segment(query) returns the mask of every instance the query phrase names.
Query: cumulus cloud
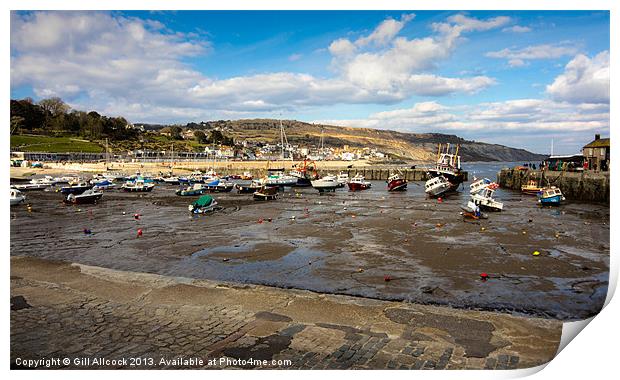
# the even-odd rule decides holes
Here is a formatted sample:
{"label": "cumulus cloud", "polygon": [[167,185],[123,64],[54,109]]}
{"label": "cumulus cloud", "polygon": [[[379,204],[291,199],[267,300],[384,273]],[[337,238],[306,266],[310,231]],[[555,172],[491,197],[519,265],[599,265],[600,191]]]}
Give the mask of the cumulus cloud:
{"label": "cumulus cloud", "polygon": [[[208,109],[212,115],[252,112],[270,112],[298,107],[328,105],[339,103],[371,103],[388,104],[401,101],[413,95],[440,96],[455,93],[474,93],[494,84],[494,79],[484,76],[452,78],[439,76],[430,72],[440,61],[449,57],[463,33],[487,30],[504,25],[510,19],[503,17],[481,20],[459,15],[449,17],[445,23],[433,24],[434,36],[409,39],[398,35],[406,24],[415,18],[412,14],[404,15],[398,20],[386,19],[370,32],[352,41],[345,38],[336,39],[328,47],[335,76],[318,77],[302,73],[276,72],[219,79],[211,78],[183,62],[188,58],[209,53],[212,47],[196,33],[173,32],[160,22],[116,15],[104,12],[43,12],[11,13],[11,86],[31,85],[37,96],[62,96],[72,104],[109,111],[114,107],[127,112],[126,116],[130,119],[147,115],[158,115],[164,110],[170,113],[169,117],[157,120],[152,116],[147,121],[170,121],[191,119],[201,109]],[[299,59],[300,55],[292,54],[289,60]],[[183,109],[187,110],[185,118],[180,118]]]}
{"label": "cumulus cloud", "polygon": [[577,103],[587,102],[590,103],[609,103],[610,97],[610,80],[609,51],[604,51],[591,58],[580,53],[566,65],[564,73],[555,78],[554,82],[546,87],[546,92],[555,100]]}
{"label": "cumulus cloud", "polygon": [[576,47],[565,44],[541,44],[518,49],[511,49],[507,48],[497,51],[485,53],[486,56],[492,58],[501,58],[508,59],[509,65],[514,67],[526,65],[526,61],[532,60],[549,59],[555,59],[576,54],[578,50]]}

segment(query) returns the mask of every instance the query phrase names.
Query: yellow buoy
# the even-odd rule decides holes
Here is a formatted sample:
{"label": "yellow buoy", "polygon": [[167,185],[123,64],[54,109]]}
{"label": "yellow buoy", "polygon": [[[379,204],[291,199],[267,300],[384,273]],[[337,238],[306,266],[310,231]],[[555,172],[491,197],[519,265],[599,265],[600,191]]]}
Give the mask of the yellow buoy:
{"label": "yellow buoy", "polygon": [[540,252],[538,251],[534,251],[532,254],[532,255],[537,256],[541,255],[540,254]]}

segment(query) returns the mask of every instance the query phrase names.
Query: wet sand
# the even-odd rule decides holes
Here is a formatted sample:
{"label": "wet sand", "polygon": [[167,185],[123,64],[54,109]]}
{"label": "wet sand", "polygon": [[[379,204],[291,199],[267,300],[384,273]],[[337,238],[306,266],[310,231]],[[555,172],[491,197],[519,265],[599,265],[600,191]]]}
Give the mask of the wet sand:
{"label": "wet sand", "polygon": [[[11,206],[11,255],[40,257],[114,269],[211,280],[258,284],[426,304],[501,311],[566,320],[582,319],[598,313],[606,296],[609,267],[609,207],[602,205],[569,202],[558,208],[540,208],[533,197],[523,196],[517,192],[500,190],[495,194],[504,204],[505,212],[489,213],[489,220],[464,221],[459,213],[468,196],[464,193],[451,195],[441,203],[425,197],[422,183],[410,183],[407,193],[387,193],[384,182],[375,181],[371,190],[353,193],[342,189],[333,194],[321,195],[311,188],[287,189],[277,201],[253,202],[252,196],[233,193],[213,195],[223,209],[211,215],[190,216],[186,206],[196,198],[174,196],[175,186],[158,185],[152,193],[140,194],[109,190],[98,205],[67,206],[62,203],[62,194],[54,192],[30,192],[26,194],[34,210],[28,212],[25,206]],[[479,281],[481,271],[490,274],[488,282]],[[137,229],[143,229],[143,237],[137,237]],[[89,235],[83,233],[84,227],[94,232]],[[139,220],[134,219],[135,212],[141,214]],[[537,249],[541,256],[531,255]]]}

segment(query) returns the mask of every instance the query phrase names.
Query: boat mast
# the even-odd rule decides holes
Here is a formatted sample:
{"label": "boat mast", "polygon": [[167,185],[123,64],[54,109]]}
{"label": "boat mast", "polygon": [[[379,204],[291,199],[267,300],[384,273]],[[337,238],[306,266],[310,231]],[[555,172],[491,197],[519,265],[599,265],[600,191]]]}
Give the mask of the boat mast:
{"label": "boat mast", "polygon": [[282,123],[281,116],[279,121],[280,123],[280,128],[281,146],[281,158],[283,161],[285,157],[284,154],[284,131]]}
{"label": "boat mast", "polygon": [[172,143],[171,146],[171,155],[170,168],[170,172],[172,176],[173,170],[173,164],[174,148],[174,143]]}
{"label": "boat mast", "polygon": [[106,138],[106,171],[108,170],[109,164],[109,153],[108,142],[108,138]]}

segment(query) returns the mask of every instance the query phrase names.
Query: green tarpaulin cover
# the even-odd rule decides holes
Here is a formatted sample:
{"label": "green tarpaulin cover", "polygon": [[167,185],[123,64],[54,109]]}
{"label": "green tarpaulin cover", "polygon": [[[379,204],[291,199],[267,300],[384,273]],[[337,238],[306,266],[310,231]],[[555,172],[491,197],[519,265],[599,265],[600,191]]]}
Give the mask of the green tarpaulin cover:
{"label": "green tarpaulin cover", "polygon": [[212,203],[213,199],[210,195],[203,195],[196,201],[195,201],[193,205],[196,207],[202,207],[210,205]]}

